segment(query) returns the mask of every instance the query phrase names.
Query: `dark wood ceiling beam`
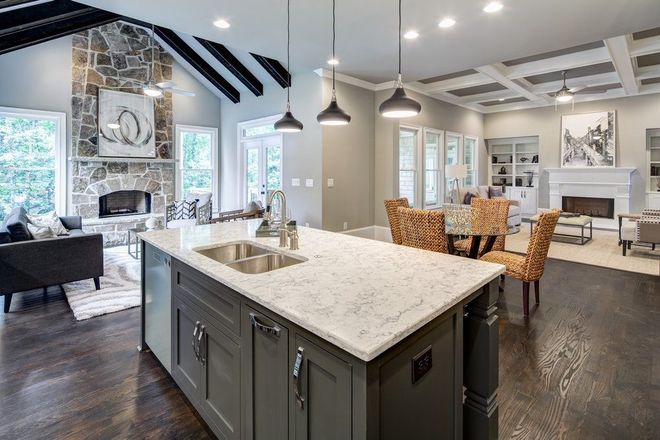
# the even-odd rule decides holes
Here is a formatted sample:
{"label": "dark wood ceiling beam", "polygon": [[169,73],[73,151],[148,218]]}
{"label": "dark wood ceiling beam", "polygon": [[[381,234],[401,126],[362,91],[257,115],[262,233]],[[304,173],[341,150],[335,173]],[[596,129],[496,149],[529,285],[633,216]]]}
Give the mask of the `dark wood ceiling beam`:
{"label": "dark wood ceiling beam", "polygon": [[11,7],[17,6],[36,1],[37,0],[0,0],[0,11],[3,9]]}
{"label": "dark wood ceiling beam", "polygon": [[[120,17],[113,13],[85,6],[72,2],[61,2],[57,1],[19,9],[0,14],[0,55],[13,51],[86,30],[98,26],[116,21]],[[52,5],[48,9],[52,15],[48,19],[41,9],[47,5]],[[63,7],[62,3],[68,3],[68,7]],[[11,16],[9,20],[6,16]]]}
{"label": "dark wood ceiling beam", "polygon": [[252,57],[271,75],[282,88],[285,88],[291,84],[291,78],[286,69],[282,65],[279,61],[256,54],[251,53]]}
{"label": "dark wood ceiling beam", "polygon": [[162,41],[179,55],[215,87],[234,103],[240,102],[240,92],[235,88],[221,75],[211,66],[193,49],[187,44],[172,30],[156,26],[155,31]]}
{"label": "dark wood ceiling beam", "polygon": [[198,42],[226,68],[243,84],[256,96],[263,96],[263,84],[236,58],[224,45],[197,37],[195,37]]}

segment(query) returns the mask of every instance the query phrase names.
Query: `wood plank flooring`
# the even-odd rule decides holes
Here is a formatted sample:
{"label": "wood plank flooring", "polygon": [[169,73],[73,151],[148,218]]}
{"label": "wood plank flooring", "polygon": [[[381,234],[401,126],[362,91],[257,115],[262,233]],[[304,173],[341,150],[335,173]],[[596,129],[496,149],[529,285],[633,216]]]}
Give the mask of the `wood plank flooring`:
{"label": "wood plank flooring", "polygon": [[[522,317],[521,284],[509,278],[499,304],[500,328],[500,387],[499,394],[500,439],[646,439],[657,438],[660,431],[660,278],[553,260],[549,260],[541,285],[541,303],[538,309],[532,304],[528,321]],[[79,322],[74,320],[63,294],[53,287],[46,298],[39,292],[14,295],[11,313],[0,317],[0,439],[87,439],[131,438],[190,439],[212,438],[212,434],[196,415],[174,383],[150,354],[140,354],[135,350],[139,329],[139,308]]]}

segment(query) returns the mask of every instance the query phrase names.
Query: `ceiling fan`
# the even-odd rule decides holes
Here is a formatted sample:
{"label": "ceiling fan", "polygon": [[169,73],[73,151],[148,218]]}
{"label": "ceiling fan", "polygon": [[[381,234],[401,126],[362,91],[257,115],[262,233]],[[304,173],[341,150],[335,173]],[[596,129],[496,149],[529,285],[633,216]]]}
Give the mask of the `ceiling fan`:
{"label": "ceiling fan", "polygon": [[155,62],[154,51],[156,43],[155,40],[155,27],[152,23],[151,44],[151,64],[149,70],[149,79],[145,82],[134,81],[134,83],[139,84],[142,88],[145,95],[152,97],[158,97],[162,96],[164,92],[169,92],[180,95],[194,97],[195,93],[191,91],[184,90],[176,88],[176,83],[172,81],[168,81],[156,83],[154,78]]}

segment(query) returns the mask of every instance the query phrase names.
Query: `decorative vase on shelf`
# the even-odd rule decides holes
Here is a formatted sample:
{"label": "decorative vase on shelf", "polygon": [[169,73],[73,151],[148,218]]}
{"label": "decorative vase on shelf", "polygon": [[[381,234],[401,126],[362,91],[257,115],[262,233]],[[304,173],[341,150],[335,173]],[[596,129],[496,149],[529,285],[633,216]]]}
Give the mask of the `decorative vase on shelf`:
{"label": "decorative vase on shelf", "polygon": [[522,157],[519,159],[521,163],[526,163],[529,159],[526,157]]}
{"label": "decorative vase on shelf", "polygon": [[492,163],[498,163],[498,161],[497,156],[493,155],[492,158]]}
{"label": "decorative vase on shelf", "polygon": [[534,172],[530,171],[526,171],[525,173],[527,176],[527,185],[528,187],[532,187],[533,186],[533,182]]}
{"label": "decorative vase on shelf", "polygon": [[500,169],[499,173],[500,175],[504,175],[508,173],[507,172],[506,167],[502,166]]}
{"label": "decorative vase on shelf", "polygon": [[539,159],[538,155],[534,155],[532,158],[532,163],[538,163],[538,159]]}

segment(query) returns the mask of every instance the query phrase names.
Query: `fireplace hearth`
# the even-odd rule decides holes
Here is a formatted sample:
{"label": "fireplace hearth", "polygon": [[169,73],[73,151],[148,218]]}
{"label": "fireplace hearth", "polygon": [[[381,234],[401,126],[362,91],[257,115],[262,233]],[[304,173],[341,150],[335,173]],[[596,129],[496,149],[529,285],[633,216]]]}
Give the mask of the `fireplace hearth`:
{"label": "fireplace hearth", "polygon": [[614,199],[608,198],[582,197],[562,196],[562,211],[581,214],[593,217],[610,219],[614,219]]}
{"label": "fireplace hearth", "polygon": [[122,191],[116,191],[99,197],[99,218],[115,217],[119,216],[138,215],[151,213],[151,194],[147,192],[136,190],[124,190]]}

